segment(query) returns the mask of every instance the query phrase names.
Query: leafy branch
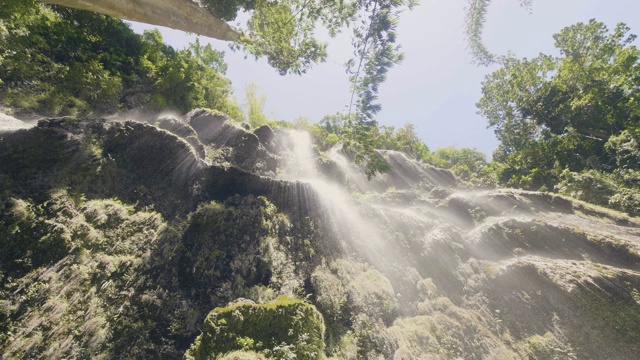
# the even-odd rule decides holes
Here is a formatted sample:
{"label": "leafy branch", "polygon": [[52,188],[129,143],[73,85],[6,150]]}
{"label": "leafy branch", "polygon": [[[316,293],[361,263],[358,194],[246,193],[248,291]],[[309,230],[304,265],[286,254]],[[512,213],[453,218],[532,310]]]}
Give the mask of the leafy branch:
{"label": "leafy branch", "polygon": [[[500,60],[500,57],[498,57],[487,49],[482,40],[482,35],[486,18],[487,9],[492,0],[469,0],[466,12],[466,16],[464,28],[468,46],[473,58],[473,62],[479,65],[488,66]],[[531,6],[532,0],[518,0],[521,7],[525,8],[527,11],[531,12]]]}
{"label": "leafy branch", "polygon": [[[370,134],[377,127],[377,122],[374,117],[382,107],[377,103],[379,86],[385,81],[388,71],[395,65],[402,61],[403,55],[400,51],[400,46],[395,44],[397,37],[397,27],[399,15],[405,7],[411,9],[416,5],[416,1],[391,1],[380,0],[363,3],[361,21],[362,26],[354,28],[352,43],[354,47],[354,55],[358,59],[356,68],[356,60],[352,58],[346,64],[351,83],[352,90],[347,119],[345,126],[346,135],[344,144],[346,148],[355,154],[354,158],[358,163],[362,162],[366,163],[366,172],[369,179],[379,173],[388,171],[390,167],[386,161],[376,153],[373,143],[369,141]],[[356,112],[352,114],[354,102],[356,98]]]}

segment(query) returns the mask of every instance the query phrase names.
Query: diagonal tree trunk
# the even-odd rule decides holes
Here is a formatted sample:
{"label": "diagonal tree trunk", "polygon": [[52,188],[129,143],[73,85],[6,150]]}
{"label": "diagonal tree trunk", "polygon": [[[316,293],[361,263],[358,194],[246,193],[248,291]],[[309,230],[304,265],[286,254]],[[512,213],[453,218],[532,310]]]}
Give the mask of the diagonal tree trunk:
{"label": "diagonal tree trunk", "polygon": [[155,25],[164,26],[226,41],[233,41],[239,39],[240,32],[190,0],[41,0],[45,3],[60,5],[68,7],[97,12],[127,20],[142,22]]}

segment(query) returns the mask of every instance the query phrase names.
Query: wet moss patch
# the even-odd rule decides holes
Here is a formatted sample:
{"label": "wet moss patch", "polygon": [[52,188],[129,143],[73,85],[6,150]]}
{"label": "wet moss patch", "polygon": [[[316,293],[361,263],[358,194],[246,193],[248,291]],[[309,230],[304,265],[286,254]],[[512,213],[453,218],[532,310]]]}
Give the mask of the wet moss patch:
{"label": "wet moss patch", "polygon": [[241,300],[226,307],[217,308],[210,312],[205,321],[205,329],[202,335],[197,338],[190,350],[186,353],[185,358],[194,360],[215,358],[237,350],[263,352],[266,356],[276,358],[317,359],[321,357],[324,346],[323,334],[325,329],[322,317],[313,305],[304,302],[287,296],[281,296],[273,301],[262,304],[256,304],[247,300]]}

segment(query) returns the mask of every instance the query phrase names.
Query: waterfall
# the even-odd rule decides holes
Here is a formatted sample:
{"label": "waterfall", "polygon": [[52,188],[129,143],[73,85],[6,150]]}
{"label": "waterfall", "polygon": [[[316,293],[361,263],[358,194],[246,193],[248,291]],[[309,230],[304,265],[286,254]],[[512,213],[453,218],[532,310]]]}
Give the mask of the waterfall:
{"label": "waterfall", "polygon": [[380,204],[378,200],[352,195],[350,191],[355,184],[356,190],[366,189],[379,196],[383,196],[384,190],[388,188],[388,179],[374,183],[369,182],[358,167],[335,147],[325,156],[343,163],[337,164],[352,184],[348,186],[333,181],[322,174],[317,165],[318,154],[314,150],[310,134],[304,131],[288,130],[282,140],[288,150],[284,152],[285,164],[279,177],[284,180],[299,182],[307,184],[303,189],[313,193],[301,195],[303,199],[315,199],[320,216],[346,252],[345,256],[355,262],[363,262],[380,272],[389,282],[390,290],[399,304],[407,304],[417,299],[416,282],[425,265],[419,260],[423,251],[423,245],[430,235],[436,223],[430,218],[431,213],[422,209],[411,210],[411,204],[392,205],[388,206]]}
{"label": "waterfall", "polygon": [[352,247],[364,255],[369,262],[374,263],[385,261],[388,256],[393,253],[385,245],[383,232],[373,220],[362,215],[358,206],[344,187],[325,178],[317,168],[316,159],[310,134],[306,131],[294,130],[287,130],[285,140],[288,151],[285,160],[285,166],[280,176],[282,180],[303,182],[308,184],[311,190],[315,192],[315,197],[320,203],[322,210],[327,214],[335,235],[347,242],[348,246]]}
{"label": "waterfall", "polygon": [[17,119],[13,117],[0,112],[0,132],[11,131],[22,129],[27,129],[32,127],[35,125]]}

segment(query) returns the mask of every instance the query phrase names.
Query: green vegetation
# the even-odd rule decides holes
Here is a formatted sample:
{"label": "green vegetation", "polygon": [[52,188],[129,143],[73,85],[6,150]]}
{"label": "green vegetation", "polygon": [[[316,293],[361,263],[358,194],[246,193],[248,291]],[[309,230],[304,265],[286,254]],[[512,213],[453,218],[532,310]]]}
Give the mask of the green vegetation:
{"label": "green vegetation", "polygon": [[[410,1],[317,2],[205,1],[200,2],[226,21],[244,10],[255,11],[240,45],[267,59],[281,72],[301,73],[326,55],[311,31],[318,20],[333,32],[357,19],[356,59],[349,66],[358,108],[350,114],[327,116],[319,124],[278,122],[264,115],[264,96],[248,87],[246,117],[232,100],[221,53],[197,42],[180,51],[164,45],[157,30],[138,36],[119,20],[85,12],[13,0],[0,10],[0,95],[4,105],[26,112],[80,115],[129,108],[190,110],[201,105],[218,111],[196,110],[187,119],[160,118],[153,124],[70,118],[42,120],[36,128],[1,135],[0,146],[0,351],[6,358],[70,358],[305,359],[590,358],[636,358],[640,328],[640,286],[637,221],[619,213],[608,213],[551,195],[521,191],[465,191],[421,183],[351,199],[361,218],[326,210],[312,185],[258,176],[278,172],[278,146],[271,125],[309,129],[320,152],[341,143],[349,156],[365,166],[369,178],[390,168],[376,149],[399,150],[422,162],[454,171],[462,180],[482,186],[498,184],[554,191],[639,215],[640,134],[637,103],[639,55],[622,24],[611,34],[597,21],[569,27],[555,37],[563,56],[505,60],[504,67],[486,79],[480,107],[503,142],[492,163],[476,150],[450,147],[430,152],[410,123],[398,129],[375,123],[377,89],[389,68],[401,59],[394,42],[398,11]],[[376,232],[372,239],[358,239],[358,225]],[[250,124],[230,124],[223,113]]]}
{"label": "green vegetation", "polygon": [[424,155],[423,158],[426,162],[436,167],[451,170],[462,179],[471,183],[480,184],[488,182],[484,171],[487,165],[486,155],[474,149],[466,148],[457,148],[450,146],[451,147],[440,148],[430,153]]}
{"label": "green vegetation", "polygon": [[612,33],[602,23],[592,20],[562,29],[554,38],[561,55],[557,57],[543,54],[532,59],[505,58],[501,69],[487,76],[483,84],[483,96],[477,105],[481,114],[487,117],[500,142],[490,170],[485,173],[503,185],[535,190],[557,191],[602,205],[634,214],[639,214],[637,194],[640,189],[637,172],[640,161],[640,148],[637,141],[640,123],[640,107],[636,101],[639,86],[640,52],[632,43],[637,36],[628,34],[629,28],[623,24],[618,24]]}
{"label": "green vegetation", "polygon": [[248,122],[251,127],[256,128],[260,126],[269,124],[270,122],[267,116],[264,112],[264,106],[266,99],[266,94],[258,94],[258,84],[252,83],[246,87],[245,92],[246,101],[245,108],[246,117]]}
{"label": "green vegetation", "polygon": [[[291,250],[278,248],[270,241],[279,233],[286,234],[285,219],[264,199],[235,197],[224,203],[212,202],[201,206],[184,222],[167,223],[159,213],[139,211],[116,200],[86,200],[81,197],[76,202],[64,191],[51,194],[43,203],[9,197],[1,203],[0,232],[1,260],[0,277],[0,350],[11,357],[35,358],[44,357],[70,357],[111,358],[127,353],[128,358],[179,358],[195,337],[206,313],[217,305],[242,296],[258,298],[258,294],[279,293],[290,284],[297,285],[290,279],[297,270],[290,268],[282,269]],[[279,298],[256,320],[271,329],[270,335],[279,334],[277,345],[257,338],[265,344],[261,349],[275,349],[271,356],[295,354],[300,358],[315,358],[322,351],[324,327],[320,314],[310,305],[291,298]],[[300,325],[292,336],[289,332],[291,323]],[[283,326],[275,326],[279,316]]]}
{"label": "green vegetation", "polygon": [[231,89],[230,82],[222,76],[226,68],[220,52],[196,42],[184,50],[176,50],[164,44],[158,30],[148,31],[143,35],[137,35],[121,20],[89,12],[54,6],[50,7],[27,2],[11,5],[0,13],[0,89],[0,104],[24,112],[35,112],[41,115],[80,115],[90,113],[111,113],[120,109],[143,108],[154,110],[171,109],[186,112],[198,107],[217,109],[234,115],[238,113],[237,106],[230,98]]}
{"label": "green vegetation", "polygon": [[311,281],[314,291],[316,305],[323,315],[328,327],[327,332],[327,350],[338,358],[344,357],[350,348],[355,348],[360,357],[369,358],[374,358],[385,352],[385,341],[381,336],[384,332],[385,327],[393,321],[397,314],[397,306],[392,285],[388,279],[378,271],[363,263],[355,263],[340,259],[327,266],[318,267],[311,276]]}
{"label": "green vegetation", "polygon": [[609,174],[595,169],[581,171],[580,173],[565,171],[560,174],[560,182],[554,187],[559,193],[570,196],[577,199],[604,206],[617,210],[622,211],[634,216],[640,215],[640,193],[639,189],[640,181],[640,173],[637,171],[633,171],[622,169],[618,169]]}
{"label": "green vegetation", "polygon": [[376,151],[377,149],[402,151],[417,159],[426,159],[429,155],[429,148],[418,138],[413,124],[408,124],[397,130],[392,126],[379,126],[371,122],[367,127],[356,130],[353,126],[357,119],[354,115],[350,117],[342,112],[334,115],[325,116],[318,124],[310,124],[306,122],[300,122],[295,125],[309,131],[314,137],[321,150],[325,150],[341,142],[346,153],[353,157],[356,164],[364,164],[366,176],[370,179],[379,174],[389,171],[391,167]]}
{"label": "green vegetation", "polygon": [[[118,346],[125,340],[135,322],[130,293],[136,285],[129,282],[138,278],[151,249],[165,230],[166,224],[158,213],[140,212],[115,200],[94,200],[76,205],[65,192],[60,191],[52,194],[45,203],[35,203],[29,200],[7,199],[1,206],[8,211],[0,220],[0,245],[3,250],[1,255],[0,284],[2,324],[0,328],[0,348],[6,356],[18,358],[36,358],[44,356],[53,358],[76,357],[105,358],[110,356],[111,350],[118,354]],[[75,316],[79,312],[85,316]]]}
{"label": "green vegetation", "polygon": [[325,329],[322,317],[313,305],[285,296],[281,296],[274,300],[263,304],[258,304],[245,300],[240,300],[226,307],[217,308],[210,312],[205,321],[204,333],[200,335],[185,356],[186,359],[208,359],[227,354],[236,350],[260,352],[271,358],[284,359],[317,359],[321,357],[324,346],[323,336]]}
{"label": "green vegetation", "polygon": [[558,359],[576,359],[575,355],[568,351],[553,333],[548,332],[543,335],[533,335],[525,340],[530,352],[530,357],[537,359],[548,359],[553,360]]}

